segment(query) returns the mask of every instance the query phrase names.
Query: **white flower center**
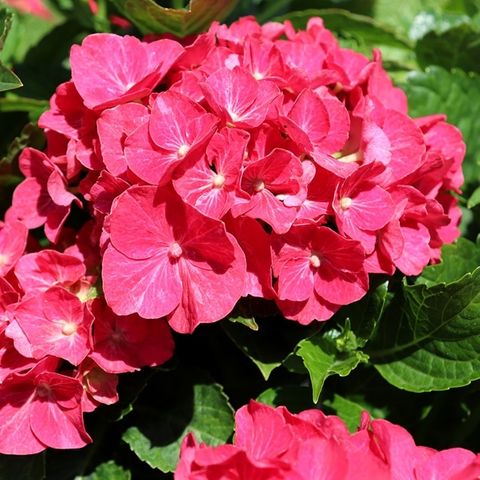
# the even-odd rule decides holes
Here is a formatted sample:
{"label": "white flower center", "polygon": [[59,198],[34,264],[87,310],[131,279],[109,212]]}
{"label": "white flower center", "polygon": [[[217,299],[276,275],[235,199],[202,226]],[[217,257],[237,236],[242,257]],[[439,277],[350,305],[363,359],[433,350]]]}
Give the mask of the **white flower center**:
{"label": "white flower center", "polygon": [[190,147],[189,145],[184,144],[180,146],[177,152],[177,155],[179,159],[183,159],[189,151]]}
{"label": "white flower center", "polygon": [[215,188],[219,188],[223,187],[224,183],[225,183],[225,179],[224,175],[220,174],[216,174],[213,178],[212,182],[212,186]]}
{"label": "white flower center", "polygon": [[363,157],[362,152],[358,151],[344,156],[339,152],[332,155],[335,158],[339,161],[343,163],[355,163],[361,161]]}
{"label": "white flower center", "polygon": [[314,254],[313,253],[310,257],[309,262],[310,260],[310,265],[315,268],[319,268],[321,264],[321,261],[318,255]]}
{"label": "white flower center", "polygon": [[353,202],[353,200],[349,197],[344,197],[342,198],[341,198],[339,203],[342,210],[346,210],[350,208]]}
{"label": "white flower center", "polygon": [[183,251],[180,245],[176,242],[175,242],[171,244],[169,248],[169,256],[174,259],[176,259],[180,258],[183,253]]}
{"label": "white flower center", "polygon": [[260,179],[256,179],[253,183],[253,190],[258,193],[259,192],[261,192],[265,187],[265,183]]}
{"label": "white flower center", "polygon": [[77,326],[74,322],[69,321],[65,321],[63,324],[62,329],[62,334],[66,336],[70,336],[76,333],[78,327]]}

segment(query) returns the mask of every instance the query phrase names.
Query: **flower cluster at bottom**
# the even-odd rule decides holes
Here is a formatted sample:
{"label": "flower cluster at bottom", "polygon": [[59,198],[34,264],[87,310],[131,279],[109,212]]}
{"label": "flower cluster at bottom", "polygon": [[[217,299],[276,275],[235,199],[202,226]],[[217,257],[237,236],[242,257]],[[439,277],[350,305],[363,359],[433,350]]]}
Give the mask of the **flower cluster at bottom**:
{"label": "flower cluster at bottom", "polygon": [[437,479],[450,480],[472,480],[480,478],[480,456],[459,447],[441,451],[416,445],[410,434],[403,428],[384,420],[373,420],[364,412],[357,432],[351,434],[340,418],[323,414],[319,409],[307,410],[294,415],[284,407],[273,408],[252,400],[248,405],[238,409],[235,420],[236,428],[234,444],[210,447],[197,443],[192,433],[186,437],[182,445],[180,461],[175,476],[175,480],[216,480],[220,479],[279,480],[355,480],[392,479],[427,480]]}

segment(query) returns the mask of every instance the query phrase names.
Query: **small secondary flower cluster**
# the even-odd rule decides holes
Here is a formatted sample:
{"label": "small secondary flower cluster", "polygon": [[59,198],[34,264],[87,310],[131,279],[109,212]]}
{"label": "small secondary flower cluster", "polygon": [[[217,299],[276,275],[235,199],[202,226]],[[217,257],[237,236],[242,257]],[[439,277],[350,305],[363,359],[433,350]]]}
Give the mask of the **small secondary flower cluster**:
{"label": "small secondary flower cluster", "polygon": [[[414,120],[408,117],[405,95],[392,84],[382,67],[378,51],[372,60],[340,46],[318,18],[310,21],[306,31],[296,32],[288,22],[260,25],[252,18],[243,18],[229,27],[215,23],[207,33],[179,42],[169,38],[141,40],[109,34],[93,34],[71,50],[72,80],[60,85],[39,122],[48,139],[45,153],[28,147],[22,154],[18,165],[26,178],[16,187],[0,236],[0,453],[34,453],[47,447],[74,448],[89,442],[81,413],[116,400],[116,374],[162,363],[172,355],[173,343],[166,321],[177,332],[192,332],[198,324],[217,321],[229,314],[240,298],[249,295],[275,301],[284,316],[304,324],[329,318],[341,306],[360,299],[368,290],[368,273],[418,274],[427,263],[438,259],[440,246],[458,237],[459,210],[450,191],[458,191],[462,183],[461,163],[465,149],[460,133],[440,115]],[[44,250],[27,231],[43,227],[50,245]]]}
{"label": "small secondary flower cluster", "polygon": [[[137,370],[142,367],[160,365],[172,356],[174,347],[170,329],[164,320],[147,320],[135,315],[120,317],[114,314],[94,287],[96,280],[95,269],[81,252],[81,241],[62,252],[51,249],[40,249],[28,235],[27,227],[22,223],[13,220],[6,222],[0,232],[0,454],[30,454],[39,452],[47,448],[79,448],[92,441],[84,428],[83,413],[93,411],[99,404],[111,404],[117,401],[117,374]],[[22,157],[23,171],[31,167],[34,172],[35,164],[29,160],[40,152],[28,151]],[[35,188],[40,186],[35,177],[29,177],[22,188],[35,194]],[[49,178],[50,191],[54,190],[56,170],[52,167]],[[42,165],[46,169],[53,165],[45,161]]]}
{"label": "small secondary flower cluster", "polygon": [[384,420],[372,420],[364,412],[358,432],[350,434],[342,420],[335,416],[327,416],[319,410],[307,410],[295,415],[283,407],[273,408],[253,401],[238,410],[235,417],[236,431],[233,445],[223,445],[212,447],[197,443],[193,434],[189,434],[183,441],[179,465],[175,473],[175,480],[218,480],[222,479],[277,480],[369,480],[373,479],[392,480],[398,479],[427,480],[438,478],[446,480],[474,480],[480,477],[480,456],[461,448],[438,451],[431,448],[417,446],[409,433],[401,427]]}

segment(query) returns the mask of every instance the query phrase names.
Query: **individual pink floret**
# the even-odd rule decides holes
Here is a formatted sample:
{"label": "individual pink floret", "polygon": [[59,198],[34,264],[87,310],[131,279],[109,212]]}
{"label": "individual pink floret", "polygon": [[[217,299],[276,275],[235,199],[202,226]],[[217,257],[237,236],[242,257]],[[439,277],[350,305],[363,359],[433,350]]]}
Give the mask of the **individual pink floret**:
{"label": "individual pink floret", "polygon": [[364,262],[365,254],[361,246],[357,241],[346,239],[329,228],[312,224],[307,224],[292,227],[288,233],[282,236],[276,236],[273,241],[274,257],[273,266],[274,276],[278,278],[277,288],[279,299],[299,302],[307,300],[316,294],[328,302],[339,305],[346,305],[362,298],[368,290],[368,277],[364,269]]}
{"label": "individual pink floret", "polygon": [[17,186],[14,192],[12,204],[6,214],[6,221],[21,221],[29,230],[45,225],[45,233],[48,239],[53,242],[57,241],[62,227],[70,211],[70,207],[73,202],[80,203],[78,199],[67,190],[67,185],[63,175],[44,153],[29,147],[23,151],[19,161],[21,171],[27,178]]}
{"label": "individual pink floret", "polygon": [[285,200],[287,196],[293,197],[301,191],[304,171],[300,159],[287,150],[276,148],[269,155],[246,166],[243,172],[241,182],[241,189],[247,194],[247,198],[238,198],[232,209],[232,213],[235,217],[242,215],[263,220],[271,226],[276,233],[286,233],[295,220],[300,202],[288,205]]}
{"label": "individual pink floret", "polygon": [[231,70],[227,68],[220,69],[210,75],[202,86],[205,97],[209,105],[225,124],[247,129],[260,126],[265,120],[274,102],[280,95],[280,91],[273,82],[266,80],[258,81],[247,71],[239,67],[235,67]]}
{"label": "individual pink floret", "polygon": [[244,254],[233,236],[225,232],[225,226],[219,221],[206,217],[182,201],[170,188],[147,187],[131,187],[117,199],[110,218],[110,242],[103,257],[103,284],[106,300],[116,314],[123,315],[137,313],[144,318],[156,318],[169,315],[169,324],[177,331],[190,332],[200,323],[217,321],[229,313],[244,291],[246,265]]}
{"label": "individual pink floret", "polygon": [[27,242],[28,230],[22,223],[15,221],[4,223],[0,230],[0,277],[4,277],[15,265],[24,252]]}
{"label": "individual pink floret", "polygon": [[[31,346],[31,357],[40,359],[47,355],[53,355],[66,360],[77,366],[88,354],[91,349],[91,326],[94,318],[86,307],[75,295],[60,287],[53,287],[42,293],[25,296],[15,309],[13,315],[18,325]],[[21,342],[24,338],[17,337]]]}
{"label": "individual pink floret", "polygon": [[104,33],[97,33],[85,38],[81,46],[75,45],[71,48],[70,60],[72,71],[72,79],[87,108],[92,109],[103,109],[145,97],[150,94],[155,87],[166,74],[184,50],[178,42],[171,40],[160,40],[150,43],[145,43],[132,36],[121,36]]}
{"label": "individual pink floret", "polygon": [[15,268],[15,274],[23,290],[27,293],[42,292],[54,286],[61,286],[67,289],[79,281],[86,273],[85,267],[81,260],[73,256],[58,252],[54,250],[42,250],[42,251],[25,255],[20,259]]}
{"label": "individual pink floret", "polygon": [[103,111],[97,122],[97,129],[102,157],[104,163],[107,170],[113,175],[118,176],[126,172],[128,167],[124,151],[126,137],[132,133],[137,128],[148,120],[149,114],[147,107],[141,104],[135,103],[126,103]]}
{"label": "individual pink floret", "polygon": [[240,182],[240,176],[249,137],[248,133],[239,129],[224,128],[221,132],[214,135],[207,147],[206,155],[202,155],[190,162],[186,162],[177,170],[173,183],[174,188],[184,201],[196,208],[202,213],[213,218],[222,218],[232,207],[239,192]]}
{"label": "individual pink floret", "polygon": [[73,378],[54,372],[59,360],[48,356],[28,372],[24,374],[15,373],[9,376],[0,386],[0,453],[20,455],[38,453],[48,447],[62,449],[81,448],[92,441],[86,432],[82,419],[81,401],[83,388],[80,382]]}
{"label": "individual pink floret", "polygon": [[93,338],[93,351],[89,356],[105,371],[111,373],[121,373],[134,371],[146,366],[156,366],[165,363],[173,354],[174,345],[172,336],[165,321],[158,319],[144,319],[135,314],[121,317],[114,314],[102,299],[94,299],[92,306],[92,312],[95,318],[95,328]]}

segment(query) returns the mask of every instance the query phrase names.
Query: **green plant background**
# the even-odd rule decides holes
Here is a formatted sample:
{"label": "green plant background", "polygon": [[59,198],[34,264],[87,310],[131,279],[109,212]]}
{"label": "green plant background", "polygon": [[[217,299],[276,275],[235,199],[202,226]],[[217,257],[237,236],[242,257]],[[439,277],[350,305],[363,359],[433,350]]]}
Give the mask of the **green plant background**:
{"label": "green plant background", "polygon": [[70,46],[94,31],[126,32],[110,25],[107,17],[113,13],[124,15],[135,24],[127,33],[170,31],[182,35],[206,28],[214,16],[231,21],[243,15],[255,15],[260,22],[287,18],[301,28],[311,15],[320,15],[344,45],[370,55],[373,47],[381,48],[387,70],[408,95],[412,117],[442,112],[461,129],[467,144],[464,192],[459,199],[464,213],[461,228],[464,236],[454,245],[444,247],[442,264],[429,267],[417,278],[374,278],[370,294],[358,303],[344,308],[324,326],[303,327],[274,316],[255,316],[256,304],[245,302],[225,321],[198,328],[192,336],[176,335],[176,356],[165,366],[120,376],[120,403],[86,415],[86,423],[95,443],[79,451],[52,451],[29,457],[0,456],[0,478],[110,480],[171,478],[183,434],[192,430],[199,440],[212,444],[226,442],[233,434],[233,411],[254,397],[273,405],[285,405],[293,411],[316,407],[341,416],[353,431],[364,408],[374,417],[386,418],[407,428],[419,444],[440,448],[460,446],[480,452],[480,244],[476,241],[480,228],[480,0],[341,0],[321,1],[281,0],[197,1],[194,11],[165,12],[161,7],[183,8],[185,1],[157,2],[150,0],[99,0],[99,14],[91,16],[86,0],[50,0],[54,21],[48,21],[0,9],[0,213],[8,207],[14,186],[21,180],[17,163],[19,152],[26,146],[43,147],[44,139],[35,123],[58,84],[69,78],[68,55]]}

